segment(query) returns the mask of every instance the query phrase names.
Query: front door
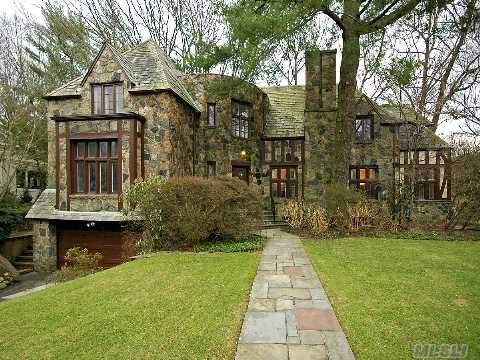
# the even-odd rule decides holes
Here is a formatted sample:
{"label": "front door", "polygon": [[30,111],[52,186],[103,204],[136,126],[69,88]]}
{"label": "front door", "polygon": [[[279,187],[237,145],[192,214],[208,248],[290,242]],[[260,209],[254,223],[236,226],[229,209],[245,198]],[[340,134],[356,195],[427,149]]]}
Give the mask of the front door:
{"label": "front door", "polygon": [[295,164],[295,166],[271,166],[270,186],[271,192],[272,197],[277,198],[296,198],[298,195],[298,168]]}
{"label": "front door", "polygon": [[247,166],[239,166],[233,165],[232,168],[232,177],[236,177],[248,183],[249,183],[249,167]]}

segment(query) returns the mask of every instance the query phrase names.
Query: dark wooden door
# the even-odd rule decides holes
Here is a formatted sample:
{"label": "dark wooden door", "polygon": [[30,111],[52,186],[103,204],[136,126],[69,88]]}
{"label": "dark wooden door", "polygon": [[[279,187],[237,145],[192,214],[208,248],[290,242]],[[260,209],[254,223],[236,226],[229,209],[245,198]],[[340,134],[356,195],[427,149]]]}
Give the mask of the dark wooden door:
{"label": "dark wooden door", "polygon": [[67,250],[74,247],[87,248],[91,253],[99,252],[104,256],[100,266],[109,267],[117,265],[122,262],[123,244],[123,239],[120,225],[116,223],[97,223],[93,226],[87,226],[87,222],[63,222],[57,226],[58,256],[58,263],[59,267],[65,264],[65,255]]}
{"label": "dark wooden door", "polygon": [[238,166],[234,165],[233,167],[232,165],[232,176],[235,177],[236,177],[249,183],[249,167],[247,166]]}

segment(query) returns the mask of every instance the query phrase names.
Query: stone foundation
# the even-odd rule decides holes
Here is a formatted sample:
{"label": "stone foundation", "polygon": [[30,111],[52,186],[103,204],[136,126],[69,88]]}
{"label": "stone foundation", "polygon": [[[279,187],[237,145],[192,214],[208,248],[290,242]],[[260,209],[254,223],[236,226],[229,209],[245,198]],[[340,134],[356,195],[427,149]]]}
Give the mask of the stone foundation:
{"label": "stone foundation", "polygon": [[34,270],[40,272],[46,272],[55,271],[57,268],[57,251],[56,228],[55,224],[52,222],[44,220],[35,220],[33,223],[33,254]]}

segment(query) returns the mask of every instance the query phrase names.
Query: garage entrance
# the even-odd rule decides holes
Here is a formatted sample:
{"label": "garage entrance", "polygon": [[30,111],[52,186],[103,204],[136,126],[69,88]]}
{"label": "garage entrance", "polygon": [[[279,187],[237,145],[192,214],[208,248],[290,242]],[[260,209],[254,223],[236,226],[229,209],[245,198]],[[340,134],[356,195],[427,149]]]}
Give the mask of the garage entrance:
{"label": "garage entrance", "polygon": [[122,234],[121,223],[94,222],[77,222],[70,221],[66,222],[61,222],[57,224],[57,247],[58,261],[57,263],[59,268],[65,264],[64,258],[67,250],[74,247],[86,248],[91,252],[99,252],[104,256],[100,266],[107,267],[111,267],[120,264],[122,261],[123,244],[124,240]]}

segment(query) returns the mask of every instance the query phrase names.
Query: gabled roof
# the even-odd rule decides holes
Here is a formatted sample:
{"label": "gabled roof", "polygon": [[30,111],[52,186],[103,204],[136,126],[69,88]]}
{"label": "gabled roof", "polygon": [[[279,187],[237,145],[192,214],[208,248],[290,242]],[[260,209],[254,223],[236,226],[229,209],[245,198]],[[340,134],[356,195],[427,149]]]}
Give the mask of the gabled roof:
{"label": "gabled roof", "polygon": [[400,147],[402,150],[411,149],[432,149],[449,148],[450,146],[429,127],[430,124],[424,117],[418,116],[413,108],[406,106],[400,107],[390,104],[384,104],[380,105],[376,103],[363,93],[357,92],[357,99],[364,100],[369,104],[379,117],[382,125],[395,125],[399,127],[399,133]]}
{"label": "gabled roof", "polygon": [[268,95],[270,106],[266,119],[264,134],[265,137],[291,137],[304,136],[304,121],[305,99],[305,86],[276,86],[261,88]]}
{"label": "gabled roof", "polygon": [[84,85],[103,53],[106,49],[110,50],[115,60],[125,73],[127,77],[133,84],[137,83],[136,77],[133,69],[133,65],[121,54],[113,47],[109,43],[104,43],[101,48],[94,60],[87,71],[84,75],[80,84],[80,87]]}
{"label": "gabled roof", "polygon": [[201,113],[201,107],[193,98],[185,86],[181,78],[184,74],[178,70],[172,60],[151,40],[148,40],[122,53],[119,52],[110,45],[104,44],[86,73],[62,86],[46,95],[45,98],[50,98],[76,96],[80,96],[80,91],[86,80],[103,52],[107,48],[112,52],[113,56],[132,84],[128,92],[133,93],[166,90],[170,90],[182,99],[194,109]]}
{"label": "gabled roof", "polygon": [[184,74],[176,68],[173,62],[154,41],[148,40],[127,51],[123,54],[133,65],[137,81],[136,86],[129,90],[133,93],[138,92],[160,90],[171,90],[196,110],[201,113],[201,107],[193,98],[185,86],[181,78]]}
{"label": "gabled roof", "polygon": [[43,97],[46,99],[56,98],[69,97],[80,97],[81,95],[80,86],[81,88],[81,82],[83,78],[83,75],[72,80],[52,91]]}

